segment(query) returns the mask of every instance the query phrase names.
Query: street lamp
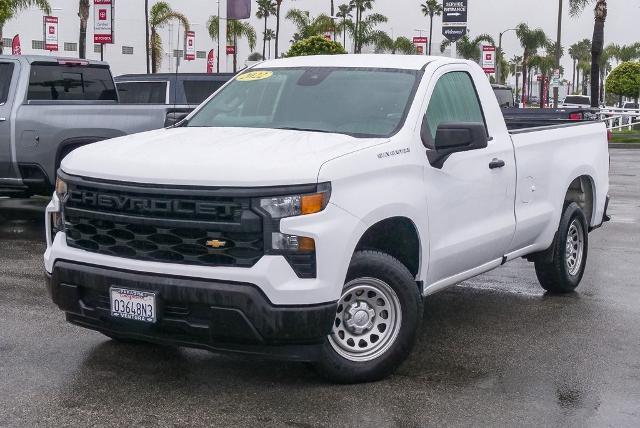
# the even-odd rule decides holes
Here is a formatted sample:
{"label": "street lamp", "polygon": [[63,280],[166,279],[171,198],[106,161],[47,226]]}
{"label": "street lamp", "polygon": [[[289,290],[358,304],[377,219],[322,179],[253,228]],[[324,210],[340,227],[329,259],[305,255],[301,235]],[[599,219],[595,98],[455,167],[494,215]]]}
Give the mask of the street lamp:
{"label": "street lamp", "polygon": [[[499,85],[502,80],[501,77],[502,79],[501,72],[502,74],[501,66],[501,62],[502,61],[498,60],[496,66],[496,81]],[[512,28],[504,31],[499,34],[499,42],[498,51],[501,56],[502,56],[502,39],[504,34],[510,31],[517,31],[517,29],[516,28]]]}

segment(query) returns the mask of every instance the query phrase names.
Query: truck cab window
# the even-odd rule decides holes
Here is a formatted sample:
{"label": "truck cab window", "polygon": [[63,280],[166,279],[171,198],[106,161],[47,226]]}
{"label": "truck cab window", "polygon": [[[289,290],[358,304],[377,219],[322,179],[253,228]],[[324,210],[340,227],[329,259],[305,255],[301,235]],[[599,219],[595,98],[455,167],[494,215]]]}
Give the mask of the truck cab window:
{"label": "truck cab window", "polygon": [[121,104],[165,104],[168,102],[167,97],[167,81],[155,81],[153,82],[117,82],[116,84]]}
{"label": "truck cab window", "polygon": [[427,110],[425,118],[432,136],[434,139],[439,125],[443,123],[456,122],[479,123],[485,123],[483,113],[477,93],[470,76],[465,72],[452,72],[442,76],[437,82]]}
{"label": "truck cab window", "polygon": [[10,87],[13,73],[14,65],[13,63],[0,63],[0,104],[3,104],[7,102]]}
{"label": "truck cab window", "polygon": [[81,66],[71,66],[52,64],[33,64],[31,69],[28,92],[28,100],[49,101],[118,101],[116,90],[109,69],[101,67]]}
{"label": "truck cab window", "polygon": [[226,82],[222,81],[200,80],[184,80],[183,85],[187,103],[191,105],[200,104],[221,87]]}

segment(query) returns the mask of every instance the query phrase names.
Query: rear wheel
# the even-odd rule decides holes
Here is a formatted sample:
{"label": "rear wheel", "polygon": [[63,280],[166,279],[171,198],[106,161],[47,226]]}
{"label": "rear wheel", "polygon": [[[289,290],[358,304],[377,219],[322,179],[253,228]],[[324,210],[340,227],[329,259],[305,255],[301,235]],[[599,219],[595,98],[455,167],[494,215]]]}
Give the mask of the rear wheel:
{"label": "rear wheel", "polygon": [[574,291],[580,283],[583,276],[586,265],[588,250],[588,224],[582,209],[575,203],[568,203],[565,207],[553,245],[552,259],[536,261],[535,266],[537,277],[542,287],[549,292],[558,293],[566,293]]}
{"label": "rear wheel", "polygon": [[414,279],[405,266],[396,259],[386,254],[372,251],[360,251],[354,255],[337,309],[331,333],[325,342],[321,360],[316,363],[316,367],[322,375],[335,382],[344,383],[367,382],[381,379],[391,374],[409,354],[414,344],[422,314],[422,299]]}

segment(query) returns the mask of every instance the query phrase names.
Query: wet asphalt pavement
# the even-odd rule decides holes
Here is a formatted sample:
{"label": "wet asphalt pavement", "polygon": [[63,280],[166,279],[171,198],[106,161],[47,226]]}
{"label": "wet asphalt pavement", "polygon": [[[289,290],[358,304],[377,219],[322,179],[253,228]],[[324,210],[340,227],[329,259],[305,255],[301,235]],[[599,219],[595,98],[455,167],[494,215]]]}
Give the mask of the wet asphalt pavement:
{"label": "wet asphalt pavement", "polygon": [[51,303],[44,286],[42,260],[44,233],[42,222],[44,199],[21,201],[0,199],[0,426],[127,425],[152,426],[450,426],[640,426],[640,150],[612,150],[612,222],[591,234],[588,267],[579,292],[566,296],[546,296],[538,285],[532,265],[520,260],[427,299],[422,333],[411,357],[392,378],[374,384],[343,386],[328,385],[305,365],[217,355],[197,350],[117,343],[99,334],[67,324],[61,312]]}

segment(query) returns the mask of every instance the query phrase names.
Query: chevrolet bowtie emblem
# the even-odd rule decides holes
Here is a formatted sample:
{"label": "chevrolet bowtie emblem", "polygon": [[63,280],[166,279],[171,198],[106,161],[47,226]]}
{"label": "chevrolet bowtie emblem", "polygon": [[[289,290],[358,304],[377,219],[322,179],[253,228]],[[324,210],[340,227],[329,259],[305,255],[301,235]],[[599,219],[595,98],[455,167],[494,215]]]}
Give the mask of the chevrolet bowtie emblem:
{"label": "chevrolet bowtie emblem", "polygon": [[208,240],[210,241],[206,241],[205,245],[208,247],[215,248],[220,248],[226,246],[226,241],[214,240]]}

